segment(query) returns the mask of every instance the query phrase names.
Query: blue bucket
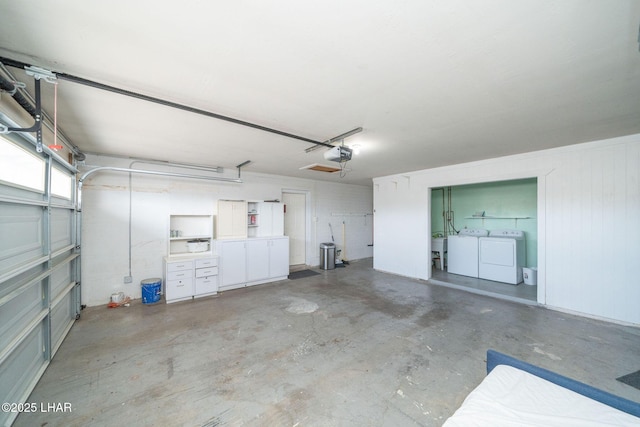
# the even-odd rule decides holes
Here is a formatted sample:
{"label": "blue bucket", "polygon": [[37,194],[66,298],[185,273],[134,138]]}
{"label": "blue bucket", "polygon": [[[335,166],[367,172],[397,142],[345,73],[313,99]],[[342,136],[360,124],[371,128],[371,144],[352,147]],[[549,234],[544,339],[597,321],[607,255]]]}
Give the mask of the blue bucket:
{"label": "blue bucket", "polygon": [[158,302],[161,298],[161,294],[162,280],[159,278],[153,278],[149,279],[141,280],[142,294],[142,304],[153,304]]}

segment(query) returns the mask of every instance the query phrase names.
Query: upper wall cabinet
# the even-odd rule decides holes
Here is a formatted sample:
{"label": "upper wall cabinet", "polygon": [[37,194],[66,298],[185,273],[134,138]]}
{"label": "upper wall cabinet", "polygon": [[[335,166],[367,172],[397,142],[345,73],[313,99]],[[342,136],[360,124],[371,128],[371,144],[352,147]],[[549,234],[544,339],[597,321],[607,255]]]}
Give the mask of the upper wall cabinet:
{"label": "upper wall cabinet", "polygon": [[275,202],[248,202],[248,208],[247,221],[248,237],[259,237],[284,236],[284,204]]}
{"label": "upper wall cabinet", "polygon": [[218,203],[217,224],[217,239],[243,238],[247,238],[247,202],[239,200],[219,200]]}

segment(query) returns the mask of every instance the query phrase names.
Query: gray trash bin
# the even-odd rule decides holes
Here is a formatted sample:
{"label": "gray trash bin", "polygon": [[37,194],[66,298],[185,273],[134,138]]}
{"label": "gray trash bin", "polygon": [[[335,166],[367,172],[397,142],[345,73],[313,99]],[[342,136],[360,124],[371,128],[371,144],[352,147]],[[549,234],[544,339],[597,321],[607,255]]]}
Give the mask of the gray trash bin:
{"label": "gray trash bin", "polygon": [[334,243],[320,243],[320,268],[326,270],[335,269],[335,250],[336,248]]}

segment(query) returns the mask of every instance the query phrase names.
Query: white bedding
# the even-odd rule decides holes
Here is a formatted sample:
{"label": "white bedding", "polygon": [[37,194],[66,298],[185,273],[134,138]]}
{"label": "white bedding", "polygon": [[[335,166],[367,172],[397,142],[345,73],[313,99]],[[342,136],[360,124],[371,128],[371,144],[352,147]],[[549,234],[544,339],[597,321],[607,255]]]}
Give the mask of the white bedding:
{"label": "white bedding", "polygon": [[591,399],[521,370],[510,366],[498,365],[491,372],[467,397],[460,408],[445,422],[444,427],[492,426],[559,426],[566,427],[613,426],[617,427],[628,426],[640,426],[640,418],[631,415]]}

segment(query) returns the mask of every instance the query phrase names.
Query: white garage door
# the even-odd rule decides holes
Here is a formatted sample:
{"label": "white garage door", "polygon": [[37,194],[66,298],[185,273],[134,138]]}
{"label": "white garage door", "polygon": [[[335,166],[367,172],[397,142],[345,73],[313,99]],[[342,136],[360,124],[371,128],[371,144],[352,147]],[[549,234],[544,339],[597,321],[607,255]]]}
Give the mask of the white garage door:
{"label": "white garage door", "polygon": [[[80,266],[75,201],[76,194],[75,169],[57,156],[45,153],[37,153],[34,146],[18,134],[0,135],[0,402],[15,403],[25,402],[80,312],[79,270]],[[3,410],[0,414],[0,425],[10,424],[19,413]]]}

